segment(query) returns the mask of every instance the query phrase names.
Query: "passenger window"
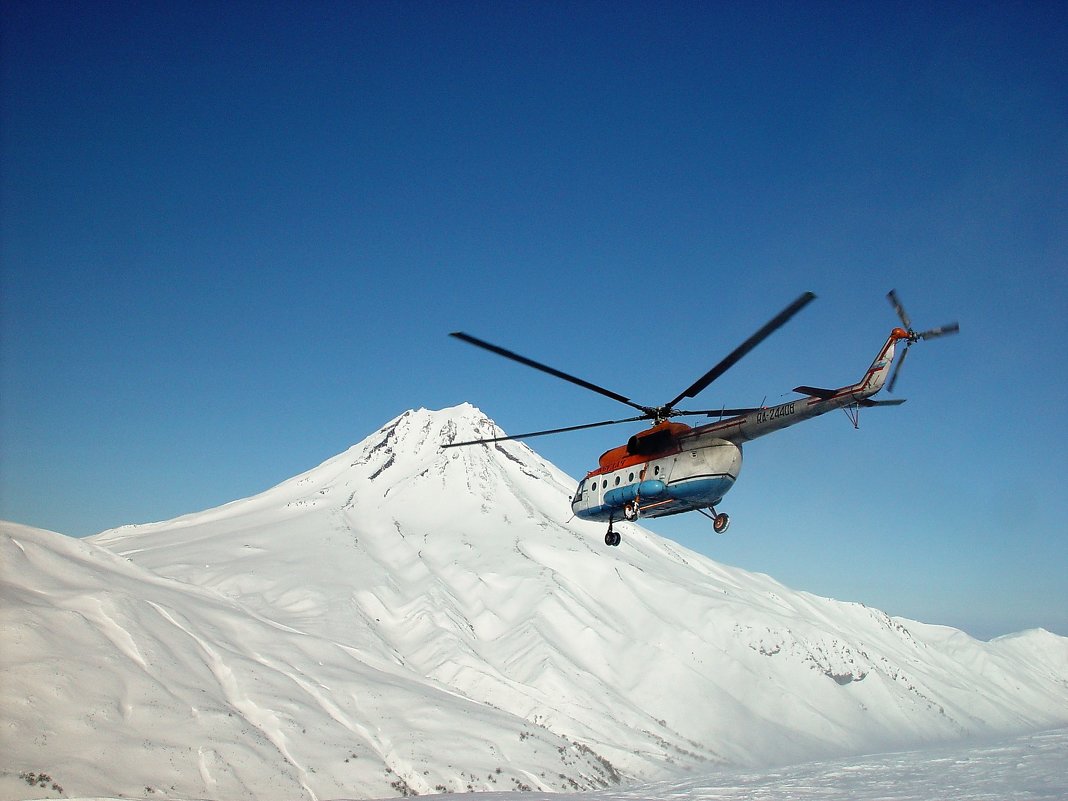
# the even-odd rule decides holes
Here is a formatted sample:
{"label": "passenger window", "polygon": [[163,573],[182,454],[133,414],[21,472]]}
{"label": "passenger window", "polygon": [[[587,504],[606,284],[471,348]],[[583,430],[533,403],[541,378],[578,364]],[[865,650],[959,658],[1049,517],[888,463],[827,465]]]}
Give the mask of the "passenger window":
{"label": "passenger window", "polygon": [[618,486],[620,482],[620,476],[617,475],[615,478],[614,484]]}
{"label": "passenger window", "polygon": [[632,471],[629,475],[628,482],[633,482],[634,480],[634,474]]}

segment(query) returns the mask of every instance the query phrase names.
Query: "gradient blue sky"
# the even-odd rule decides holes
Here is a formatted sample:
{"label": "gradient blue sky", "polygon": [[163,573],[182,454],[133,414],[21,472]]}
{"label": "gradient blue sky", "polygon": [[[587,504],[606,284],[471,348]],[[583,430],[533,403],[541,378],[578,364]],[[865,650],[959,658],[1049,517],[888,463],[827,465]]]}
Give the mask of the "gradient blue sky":
{"label": "gradient blue sky", "polygon": [[[702,395],[699,406],[772,404],[796,384],[841,385],[859,377],[896,321],[883,296],[896,287],[919,328],[959,319],[961,335],[916,346],[897,390],[906,406],[864,413],[858,432],[838,413],[749,444],[741,480],[723,504],[734,524],[722,538],[697,514],[649,523],[654,530],[725,562],[769,573],[791,586],[990,636],[1037,625],[1068,635],[1068,457],[1068,8],[1062,3],[14,3],[3,3],[0,100],[0,517],[80,536],[122,524],[169,518],[253,494],[335,455],[405,409],[472,402],[513,433],[628,415],[628,408],[447,338],[461,328],[653,405],[670,399],[805,289],[820,298]],[[577,478],[631,432],[624,427],[532,441],[534,447]]]}

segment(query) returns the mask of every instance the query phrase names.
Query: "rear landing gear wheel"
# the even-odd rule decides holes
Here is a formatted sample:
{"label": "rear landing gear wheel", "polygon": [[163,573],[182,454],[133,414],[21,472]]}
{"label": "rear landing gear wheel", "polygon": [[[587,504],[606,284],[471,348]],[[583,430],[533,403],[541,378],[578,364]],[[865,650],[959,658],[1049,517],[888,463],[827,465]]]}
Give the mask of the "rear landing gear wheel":
{"label": "rear landing gear wheel", "polygon": [[725,533],[729,526],[730,522],[729,516],[725,513],[718,513],[713,520],[713,528],[716,534],[721,534]]}
{"label": "rear landing gear wheel", "polygon": [[626,520],[631,521],[637,520],[640,515],[640,509],[638,501],[635,500],[624,505],[623,509]]}

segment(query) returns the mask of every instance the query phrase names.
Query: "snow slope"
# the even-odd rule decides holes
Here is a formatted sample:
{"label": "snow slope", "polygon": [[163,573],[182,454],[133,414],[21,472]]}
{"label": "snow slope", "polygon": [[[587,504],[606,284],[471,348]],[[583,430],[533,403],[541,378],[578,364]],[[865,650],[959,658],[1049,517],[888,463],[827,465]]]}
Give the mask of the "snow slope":
{"label": "snow slope", "polygon": [[[540,727],[416,675],[397,664],[372,665],[361,657],[360,641],[335,642],[271,621],[217,592],[155,575],[101,548],[51,533],[4,523],[0,546],[5,578],[2,590],[2,654],[3,770],[0,793],[5,798],[35,797],[19,775],[45,773],[68,794],[232,798],[318,798],[351,794],[353,789],[380,796],[445,789],[494,786],[586,787],[607,785],[610,771],[582,748]],[[565,771],[575,784],[557,778]]]}
{"label": "snow slope", "polygon": [[573,481],[518,442],[441,451],[440,444],[500,430],[467,404],[452,409],[408,412],[340,455],[259,495],[171,521],[112,530],[83,542],[5,525],[3,603],[4,673],[15,678],[0,688],[10,772],[65,768],[67,794],[136,794],[147,786],[175,796],[315,798],[479,789],[586,789],[724,764],[754,767],[1068,723],[1068,640],[1037,630],[983,644],[953,629],[890,618],[877,610],[790,591],[769,577],[719,565],[634,525],[621,523],[622,547],[604,547],[602,525],[569,519]]}

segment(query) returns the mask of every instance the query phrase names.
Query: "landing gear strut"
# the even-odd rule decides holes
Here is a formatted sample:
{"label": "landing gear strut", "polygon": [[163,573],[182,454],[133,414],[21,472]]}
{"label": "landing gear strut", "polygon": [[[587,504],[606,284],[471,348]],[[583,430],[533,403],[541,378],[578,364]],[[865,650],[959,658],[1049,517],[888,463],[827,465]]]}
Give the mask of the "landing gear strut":
{"label": "landing gear strut", "polygon": [[620,545],[621,540],[621,535],[613,529],[612,521],[610,519],[608,530],[605,536],[605,544],[612,547]]}
{"label": "landing gear strut", "polygon": [[[637,498],[634,500],[626,503],[623,507],[624,518],[628,521],[636,521],[640,516],[640,502]],[[619,546],[622,536],[613,529],[613,521],[610,517],[608,529],[605,536],[605,544],[611,547]]]}

